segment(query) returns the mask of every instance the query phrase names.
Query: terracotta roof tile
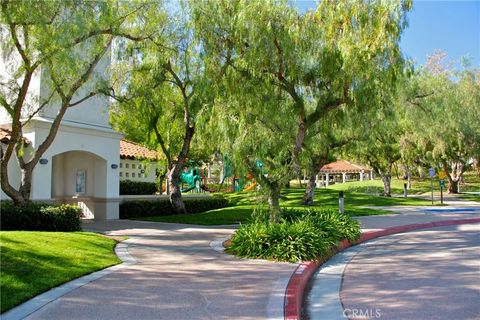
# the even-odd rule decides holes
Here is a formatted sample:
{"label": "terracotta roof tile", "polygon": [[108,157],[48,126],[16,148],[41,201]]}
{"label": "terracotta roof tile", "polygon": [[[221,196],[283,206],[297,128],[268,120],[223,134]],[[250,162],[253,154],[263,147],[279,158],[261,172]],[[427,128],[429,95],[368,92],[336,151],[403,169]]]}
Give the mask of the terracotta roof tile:
{"label": "terracotta roof tile", "polygon": [[[7,144],[9,143],[11,136],[11,131],[7,129],[1,128],[0,129],[0,142]],[[30,142],[29,140],[24,137],[23,139],[24,143],[29,144]]]}
{"label": "terracotta roof tile", "polygon": [[136,143],[123,139],[120,142],[120,158],[132,158],[145,159],[156,160],[161,157],[159,152],[151,150]]}
{"label": "terracotta roof tile", "polygon": [[333,162],[328,164],[321,167],[320,172],[329,173],[336,173],[347,172],[354,173],[364,171],[371,171],[370,169],[362,166],[351,163],[348,161],[342,160],[338,160],[340,161]]}

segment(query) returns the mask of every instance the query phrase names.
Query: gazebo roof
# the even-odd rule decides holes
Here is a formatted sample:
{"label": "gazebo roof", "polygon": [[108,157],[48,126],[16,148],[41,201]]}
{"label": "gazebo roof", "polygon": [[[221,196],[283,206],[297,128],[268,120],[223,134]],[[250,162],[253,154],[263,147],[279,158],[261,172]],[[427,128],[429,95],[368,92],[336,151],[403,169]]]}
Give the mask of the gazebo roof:
{"label": "gazebo roof", "polygon": [[343,160],[338,160],[340,161],[333,162],[325,165],[320,169],[320,173],[359,173],[363,171],[365,172],[369,172],[372,170],[371,169]]}
{"label": "gazebo roof", "polygon": [[157,160],[161,157],[159,152],[151,150],[136,143],[123,139],[120,142],[120,157],[123,158],[136,159],[140,159]]}

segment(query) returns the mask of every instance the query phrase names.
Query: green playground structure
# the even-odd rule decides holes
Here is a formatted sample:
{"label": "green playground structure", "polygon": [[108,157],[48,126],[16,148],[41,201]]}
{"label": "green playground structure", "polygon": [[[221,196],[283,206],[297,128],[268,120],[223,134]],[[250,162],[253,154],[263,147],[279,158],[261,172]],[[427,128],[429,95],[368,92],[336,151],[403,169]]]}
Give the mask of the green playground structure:
{"label": "green playground structure", "polygon": [[[231,160],[228,155],[224,155],[223,162],[223,178],[221,181],[218,191],[220,191],[222,188],[226,178],[233,178],[234,189],[236,192],[243,191],[247,192],[252,191],[257,187],[257,183],[254,178],[252,174],[248,174],[247,176],[243,178],[235,177],[233,164]],[[262,161],[256,159],[255,164],[259,170],[261,174],[264,174],[263,165]],[[250,185],[245,188],[244,183],[248,180],[250,181]]]}
{"label": "green playground structure", "polygon": [[201,188],[200,184],[201,180],[200,171],[198,168],[193,168],[188,171],[180,173],[180,182],[187,185],[187,187],[182,189],[181,190],[182,193],[188,192],[194,189],[198,192],[200,192],[200,188]]}

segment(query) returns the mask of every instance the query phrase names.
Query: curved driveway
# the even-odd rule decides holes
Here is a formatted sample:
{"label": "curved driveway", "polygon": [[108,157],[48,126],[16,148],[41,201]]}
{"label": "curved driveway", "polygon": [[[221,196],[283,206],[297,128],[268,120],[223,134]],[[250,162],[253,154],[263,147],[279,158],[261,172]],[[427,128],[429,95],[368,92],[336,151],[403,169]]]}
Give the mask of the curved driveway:
{"label": "curved driveway", "polygon": [[297,265],[293,264],[238,259],[232,256],[214,251],[210,246],[212,240],[228,236],[233,232],[234,227],[206,228],[181,225],[120,220],[104,222],[89,222],[84,225],[85,230],[103,232],[113,235],[126,235],[130,237],[128,251],[137,260],[136,264],[127,267],[85,285],[52,302],[30,315],[27,319],[179,319],[283,319],[284,292],[291,274]]}
{"label": "curved driveway", "polygon": [[[437,228],[393,235],[377,239],[349,249],[339,254],[328,264],[320,269],[314,278],[313,288],[309,298],[309,312],[312,319],[386,319],[390,320],[403,319],[460,319],[464,320],[480,318],[480,224],[471,224]],[[335,302],[340,292],[341,305]],[[330,286],[330,290],[320,292],[325,286]],[[330,304],[324,303],[333,297]]]}

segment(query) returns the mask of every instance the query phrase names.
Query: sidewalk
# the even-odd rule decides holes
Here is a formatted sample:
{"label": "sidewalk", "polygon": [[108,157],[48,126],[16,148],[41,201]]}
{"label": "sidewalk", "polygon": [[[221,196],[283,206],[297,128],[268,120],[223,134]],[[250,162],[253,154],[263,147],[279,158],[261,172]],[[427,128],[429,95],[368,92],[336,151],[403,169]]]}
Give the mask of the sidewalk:
{"label": "sidewalk", "polygon": [[114,235],[128,235],[128,251],[137,262],[76,289],[43,307],[30,315],[27,319],[158,319],[283,319],[284,292],[291,274],[296,269],[297,264],[279,263],[239,259],[233,256],[214,251],[210,246],[212,240],[225,238],[234,231],[233,227],[221,227],[207,228],[185,225],[119,220],[104,222],[89,221],[85,223],[84,229]]}

